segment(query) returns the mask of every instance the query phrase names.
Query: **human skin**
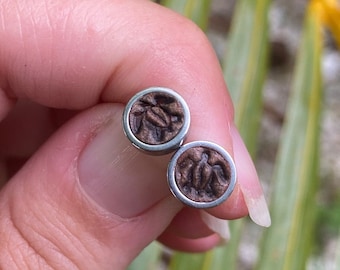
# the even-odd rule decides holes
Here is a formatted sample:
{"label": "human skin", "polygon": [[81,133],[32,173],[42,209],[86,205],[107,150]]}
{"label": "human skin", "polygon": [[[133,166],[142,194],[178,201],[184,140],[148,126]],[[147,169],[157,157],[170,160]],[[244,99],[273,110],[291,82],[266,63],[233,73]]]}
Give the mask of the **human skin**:
{"label": "human skin", "polygon": [[121,121],[124,106],[135,93],[150,86],[162,86],[174,89],[187,101],[191,112],[191,125],[186,141],[207,140],[220,144],[235,158],[238,174],[238,180],[235,190],[229,199],[218,207],[206,211],[221,219],[241,218],[249,213],[255,222],[267,226],[270,219],[255,169],[233,122],[233,108],[218,61],[206,37],[194,24],[171,11],[148,1],[118,0],[75,1],[57,0],[0,0],[0,128],[0,179],[4,184],[0,193],[0,269],[125,269],[144,247],[156,239],[172,248],[188,251],[205,251],[219,244],[220,238],[203,223],[197,210],[185,208],[170,194],[165,177],[170,156],[152,157],[136,150],[124,136]]}

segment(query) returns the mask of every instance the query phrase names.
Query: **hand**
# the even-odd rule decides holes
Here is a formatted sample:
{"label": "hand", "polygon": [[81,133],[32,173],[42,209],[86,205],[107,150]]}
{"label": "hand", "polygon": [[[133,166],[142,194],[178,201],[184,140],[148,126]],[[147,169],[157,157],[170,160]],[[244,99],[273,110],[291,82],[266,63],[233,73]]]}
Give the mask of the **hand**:
{"label": "hand", "polygon": [[170,11],[151,2],[126,0],[67,1],[59,0],[22,1],[0,0],[0,121],[0,136],[1,178],[3,185],[0,195],[0,269],[74,269],[124,269],[143,248],[156,238],[172,248],[189,251],[204,251],[218,244],[220,239],[202,221],[198,210],[185,208],[170,194],[165,177],[169,156],[157,157],[148,156],[136,150],[124,136],[121,124],[123,106],[134,93],[151,86],[164,86],[174,89],[182,95],[190,107],[192,120],[187,141],[208,140],[218,143],[234,155],[238,171],[238,183],[232,195],[225,203],[207,211],[212,215],[225,219],[240,218],[248,213],[259,224],[268,225],[269,215],[253,164],[233,123],[233,109],[217,59],[205,36],[189,21]]}

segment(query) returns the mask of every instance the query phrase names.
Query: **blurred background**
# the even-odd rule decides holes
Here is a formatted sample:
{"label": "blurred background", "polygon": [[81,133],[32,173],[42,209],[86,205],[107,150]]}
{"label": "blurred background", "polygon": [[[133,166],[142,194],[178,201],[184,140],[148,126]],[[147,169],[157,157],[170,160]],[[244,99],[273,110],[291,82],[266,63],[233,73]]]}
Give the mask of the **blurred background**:
{"label": "blurred background", "polygon": [[236,122],[245,141],[254,159],[270,209],[272,217],[272,225],[269,229],[261,228],[249,220],[231,221],[231,240],[227,245],[203,254],[186,254],[171,251],[154,242],[130,265],[130,270],[139,269],[203,269],[239,269],[243,270],[254,269],[309,269],[340,269],[340,85],[340,3],[336,0],[320,0],[316,1],[298,0],[238,0],[167,0],[158,2],[190,18],[206,32],[220,60],[228,87],[236,109]]}

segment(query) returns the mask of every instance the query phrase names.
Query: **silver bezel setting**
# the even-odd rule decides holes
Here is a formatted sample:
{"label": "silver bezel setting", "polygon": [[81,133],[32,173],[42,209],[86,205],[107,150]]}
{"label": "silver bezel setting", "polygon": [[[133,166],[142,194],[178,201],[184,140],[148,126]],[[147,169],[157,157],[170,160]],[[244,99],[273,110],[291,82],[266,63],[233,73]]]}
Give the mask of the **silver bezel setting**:
{"label": "silver bezel setting", "polygon": [[[189,108],[187,104],[183,98],[177,93],[173,90],[168,88],[162,87],[151,87],[137,93],[137,94],[130,99],[125,108],[123,115],[123,126],[124,132],[127,137],[132,143],[135,147],[149,154],[160,155],[167,154],[176,150],[182,145],[186,135],[189,129],[190,123],[190,113]],[[182,106],[184,114],[184,124],[181,129],[175,137],[166,143],[154,145],[145,143],[138,139],[133,133],[130,127],[129,121],[129,117],[131,109],[134,103],[139,100],[143,96],[152,92],[156,92],[165,93],[174,97],[179,101]]]}
{"label": "silver bezel setting", "polygon": [[[174,154],[170,161],[168,168],[167,174],[168,184],[173,195],[185,204],[191,207],[198,208],[211,208],[219,205],[229,198],[235,188],[237,176],[235,163],[230,155],[225,149],[218,145],[214,143],[206,141],[195,141],[184,145]],[[213,201],[209,202],[199,202],[192,200],[183,194],[179,188],[176,182],[175,175],[175,170],[178,158],[187,150],[193,147],[201,147],[199,146],[210,148],[220,153],[225,159],[229,163],[230,169],[230,182],[228,187],[226,191],[220,197]]]}

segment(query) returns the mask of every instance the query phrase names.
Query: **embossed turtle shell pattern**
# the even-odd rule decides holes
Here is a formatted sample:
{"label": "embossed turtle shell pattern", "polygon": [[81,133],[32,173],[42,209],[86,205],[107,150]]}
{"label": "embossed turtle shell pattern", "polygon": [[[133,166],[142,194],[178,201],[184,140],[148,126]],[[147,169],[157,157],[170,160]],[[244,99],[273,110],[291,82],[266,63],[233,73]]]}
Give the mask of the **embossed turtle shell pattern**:
{"label": "embossed turtle shell pattern", "polygon": [[205,147],[195,147],[189,149],[182,154],[178,159],[175,171],[175,176],[178,187],[185,196],[194,201],[199,202],[210,202],[215,200],[222,196],[229,186],[231,176],[229,164],[219,152]]}
{"label": "embossed turtle shell pattern", "polygon": [[153,145],[163,144],[174,138],[180,131],[184,124],[184,112],[181,103],[172,96],[165,93],[148,93],[135,102],[131,108],[129,119],[130,128],[134,135],[140,140],[145,143]]}

